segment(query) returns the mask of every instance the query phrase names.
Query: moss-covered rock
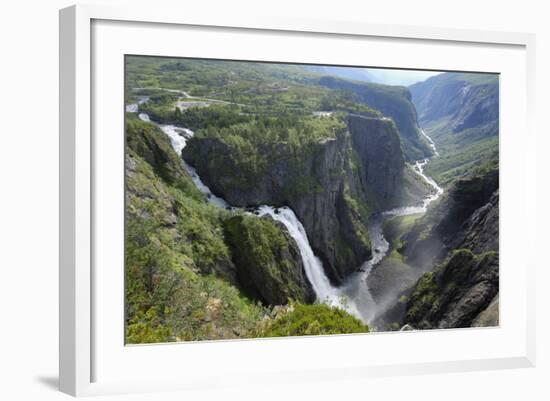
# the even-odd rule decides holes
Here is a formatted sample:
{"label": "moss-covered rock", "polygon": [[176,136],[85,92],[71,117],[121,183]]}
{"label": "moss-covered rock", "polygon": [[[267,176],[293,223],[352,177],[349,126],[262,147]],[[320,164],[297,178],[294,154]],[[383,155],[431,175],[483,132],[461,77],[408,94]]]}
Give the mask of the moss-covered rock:
{"label": "moss-covered rock", "polygon": [[225,220],[224,225],[226,238],[231,249],[233,260],[237,268],[237,277],[240,285],[251,296],[269,305],[284,305],[290,300],[304,302],[311,302],[315,301],[315,295],[305,273],[300,253],[296,243],[288,233],[285,227],[268,216],[260,218],[241,214]]}
{"label": "moss-covered rock", "polygon": [[477,316],[488,307],[498,292],[499,286],[498,253],[492,252],[476,255],[464,248],[453,252],[450,257],[433,272],[426,273],[418,281],[408,302],[404,322],[420,329],[431,328],[447,328],[470,327]]}

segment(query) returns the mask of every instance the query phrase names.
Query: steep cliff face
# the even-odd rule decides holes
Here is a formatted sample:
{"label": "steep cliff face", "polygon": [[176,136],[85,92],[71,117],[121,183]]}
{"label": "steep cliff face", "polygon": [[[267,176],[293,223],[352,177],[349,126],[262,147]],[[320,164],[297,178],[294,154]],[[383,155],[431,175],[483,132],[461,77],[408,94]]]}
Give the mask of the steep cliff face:
{"label": "steep cliff face", "polygon": [[[435,328],[485,326],[498,325],[499,260],[498,255],[498,188],[490,197],[486,204],[475,210],[447,244],[453,249],[457,249],[437,267],[433,274],[428,273],[420,279],[407,306],[405,322],[419,328]],[[432,294],[438,298],[431,308],[425,306],[426,296],[423,292],[426,283],[432,283]]]}
{"label": "steep cliff face", "polygon": [[351,136],[352,144],[359,166],[359,176],[362,188],[364,188],[369,205],[376,210],[388,209],[402,203],[400,196],[405,170],[405,163],[401,148],[401,142],[397,131],[393,122],[388,119],[378,119],[355,116],[348,116],[348,125]]}
{"label": "steep cliff face", "polygon": [[313,249],[323,261],[327,274],[334,283],[339,283],[372,255],[365,221],[371,213],[400,203],[404,185],[404,172],[406,168],[398,134],[392,120],[350,116],[347,120],[348,129],[338,132],[334,138],[323,139],[297,152],[281,142],[269,156],[269,164],[260,176],[252,179],[238,158],[220,138],[200,137],[193,138],[183,152],[184,159],[195,167],[205,182],[232,205],[244,207],[265,204],[291,207],[303,224]]}
{"label": "steep cliff face", "polygon": [[410,231],[400,239],[404,243],[400,250],[405,256],[405,262],[419,272],[426,272],[410,287],[402,291],[397,301],[390,305],[386,311],[379,316],[376,324],[381,327],[395,329],[407,324],[415,328],[437,328],[468,327],[476,325],[498,325],[499,260],[498,255],[499,209],[498,170],[491,169],[457,181],[438,205],[432,209],[415,223]]}
{"label": "steep cliff face", "polygon": [[402,140],[404,153],[407,160],[417,160],[431,155],[431,149],[421,135],[419,130],[416,111],[412,101],[411,93],[405,87],[355,82],[328,76],[320,78],[319,83],[322,85],[332,89],[338,89],[351,91],[357,95],[358,100],[379,111],[384,115],[394,120]]}

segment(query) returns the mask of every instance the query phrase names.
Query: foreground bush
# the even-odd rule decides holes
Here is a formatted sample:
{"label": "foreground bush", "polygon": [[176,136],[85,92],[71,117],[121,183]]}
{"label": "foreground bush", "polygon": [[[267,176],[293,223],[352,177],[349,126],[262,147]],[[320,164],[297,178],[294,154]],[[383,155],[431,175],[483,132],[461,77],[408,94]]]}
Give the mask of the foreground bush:
{"label": "foreground bush", "polygon": [[255,337],[272,337],[339,334],[366,333],[369,331],[369,327],[344,310],[323,304],[305,305],[307,304],[294,304],[278,311],[273,319],[267,319],[262,322],[258,328]]}

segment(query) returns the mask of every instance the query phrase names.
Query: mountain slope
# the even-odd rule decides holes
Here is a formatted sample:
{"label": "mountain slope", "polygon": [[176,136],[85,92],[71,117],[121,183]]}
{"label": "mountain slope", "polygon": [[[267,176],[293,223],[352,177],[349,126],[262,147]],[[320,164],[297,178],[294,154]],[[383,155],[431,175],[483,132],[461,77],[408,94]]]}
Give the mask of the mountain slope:
{"label": "mountain slope", "polygon": [[427,173],[435,178],[440,184],[448,185],[456,178],[462,176],[488,158],[498,158],[499,108],[499,97],[498,74],[443,73],[409,87],[421,127],[429,134],[436,144],[441,157],[434,159],[426,169]]}

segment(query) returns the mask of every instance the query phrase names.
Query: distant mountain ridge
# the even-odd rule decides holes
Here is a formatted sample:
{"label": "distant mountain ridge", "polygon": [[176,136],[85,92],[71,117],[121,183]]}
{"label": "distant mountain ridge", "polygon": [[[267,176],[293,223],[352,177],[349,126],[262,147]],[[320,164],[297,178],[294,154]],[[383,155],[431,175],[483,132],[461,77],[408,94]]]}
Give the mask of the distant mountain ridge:
{"label": "distant mountain ridge", "polygon": [[417,110],[419,122],[430,121],[444,117],[450,117],[456,122],[455,132],[473,126],[498,119],[498,109],[493,106],[498,103],[498,77],[494,75],[486,75],[459,73],[445,73],[430,78],[425,81],[413,84],[409,88],[411,92],[413,102]]}
{"label": "distant mountain ridge", "polygon": [[466,174],[483,161],[489,159],[498,159],[499,107],[499,77],[495,74],[445,73],[430,78],[425,81],[411,85],[409,89],[412,95],[412,99],[417,111],[419,124],[435,142],[441,154],[440,158],[434,159],[427,171],[441,184],[447,185],[456,178]]}

